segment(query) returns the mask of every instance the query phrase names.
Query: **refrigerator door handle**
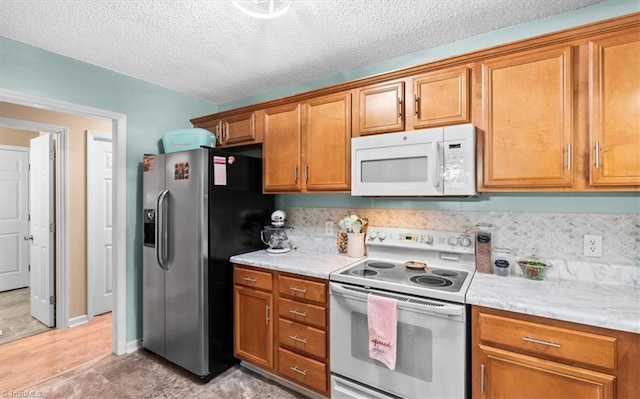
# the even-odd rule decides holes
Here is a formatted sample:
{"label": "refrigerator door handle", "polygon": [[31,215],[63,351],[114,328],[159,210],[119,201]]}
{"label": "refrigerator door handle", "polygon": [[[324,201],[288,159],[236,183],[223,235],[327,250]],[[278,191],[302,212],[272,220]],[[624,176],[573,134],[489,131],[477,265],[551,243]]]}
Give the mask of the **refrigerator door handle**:
{"label": "refrigerator door handle", "polygon": [[165,262],[167,257],[166,251],[167,245],[167,232],[165,218],[165,199],[169,192],[169,191],[165,189],[160,192],[157,199],[156,206],[156,257],[159,265],[164,271],[168,270],[168,267]]}

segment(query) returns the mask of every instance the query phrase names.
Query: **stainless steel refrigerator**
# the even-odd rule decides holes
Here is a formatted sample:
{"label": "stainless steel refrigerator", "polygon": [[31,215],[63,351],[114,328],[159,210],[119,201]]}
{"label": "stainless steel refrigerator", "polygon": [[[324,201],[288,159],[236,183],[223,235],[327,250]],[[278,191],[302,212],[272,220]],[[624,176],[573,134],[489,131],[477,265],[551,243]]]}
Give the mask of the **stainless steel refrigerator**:
{"label": "stainless steel refrigerator", "polygon": [[233,271],[228,257],[241,253],[264,248],[259,231],[267,224],[274,207],[274,196],[262,194],[262,171],[260,159],[226,153],[216,149],[204,148],[167,154],[145,155],[142,166],[143,172],[143,347],[192,372],[206,382],[238,361],[233,357]]}

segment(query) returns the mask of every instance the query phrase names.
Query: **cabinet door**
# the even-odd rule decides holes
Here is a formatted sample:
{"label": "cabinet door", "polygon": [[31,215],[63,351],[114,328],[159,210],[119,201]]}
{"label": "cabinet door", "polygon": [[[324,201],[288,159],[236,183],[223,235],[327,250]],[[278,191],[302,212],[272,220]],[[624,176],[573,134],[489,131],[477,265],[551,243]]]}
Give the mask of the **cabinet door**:
{"label": "cabinet door", "polygon": [[293,192],[301,190],[301,172],[300,168],[301,144],[301,107],[299,103],[294,103],[264,110],[264,135],[263,152],[264,174],[263,183],[265,192]]}
{"label": "cabinet door", "polygon": [[476,394],[475,398],[497,399],[567,398],[600,399],[614,398],[615,377],[610,375],[527,356],[487,346],[480,345],[478,349],[480,353],[480,363],[474,367],[484,367],[484,372],[480,372],[480,381],[477,381],[473,390]]}
{"label": "cabinet door", "polygon": [[355,136],[388,132],[404,131],[404,81],[399,81],[368,86],[358,89],[356,93],[357,103],[356,112],[357,122],[355,125]]}
{"label": "cabinet door", "polygon": [[312,99],[305,103],[305,116],[304,133],[306,141],[306,151],[305,174],[307,191],[349,191],[351,178],[350,171],[351,113],[351,92],[344,92]]}
{"label": "cabinet door", "polygon": [[221,128],[222,136],[222,144],[227,145],[243,143],[250,144],[256,142],[255,116],[255,112],[249,112],[223,119]]}
{"label": "cabinet door", "polygon": [[235,286],[234,321],[234,338],[234,348],[235,356],[266,369],[273,369],[273,363],[274,349],[273,344],[272,297],[271,293],[243,287]]}
{"label": "cabinet door", "polygon": [[413,110],[413,125],[414,129],[431,127],[457,123],[465,123],[469,121],[469,71],[467,67],[459,67],[425,74],[413,78],[414,101]]}
{"label": "cabinet door", "polygon": [[590,184],[596,186],[625,185],[640,185],[640,71],[640,31],[636,30],[627,34],[614,36],[589,42],[590,72],[589,80],[590,88],[589,92],[590,134],[591,152],[590,161]]}
{"label": "cabinet door", "polygon": [[486,61],[482,65],[482,89],[484,140],[484,159],[483,188],[533,189],[538,188],[571,187],[573,182],[571,159],[573,100],[572,85],[573,77],[571,45],[501,57]]}

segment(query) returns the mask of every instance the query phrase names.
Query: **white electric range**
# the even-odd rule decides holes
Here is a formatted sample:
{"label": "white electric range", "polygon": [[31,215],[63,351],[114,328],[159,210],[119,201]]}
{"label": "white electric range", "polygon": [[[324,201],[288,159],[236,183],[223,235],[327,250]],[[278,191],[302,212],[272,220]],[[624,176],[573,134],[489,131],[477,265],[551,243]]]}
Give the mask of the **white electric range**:
{"label": "white electric range", "polygon": [[[375,397],[379,398],[412,397],[431,398],[467,396],[470,376],[468,372],[469,324],[469,308],[465,304],[465,296],[475,271],[475,233],[378,227],[370,227],[366,236],[367,256],[360,261],[330,274],[331,316],[331,348],[332,398],[354,398]],[[397,362],[394,370],[390,370],[381,362],[371,359],[368,352],[367,299],[369,295],[378,295],[395,299],[398,304],[397,345]]]}

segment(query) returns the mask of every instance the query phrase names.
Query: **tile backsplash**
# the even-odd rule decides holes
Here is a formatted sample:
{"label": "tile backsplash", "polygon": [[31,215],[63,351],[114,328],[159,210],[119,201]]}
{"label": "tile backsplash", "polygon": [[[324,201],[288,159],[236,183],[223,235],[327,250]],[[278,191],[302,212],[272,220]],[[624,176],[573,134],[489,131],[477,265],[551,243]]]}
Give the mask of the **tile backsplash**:
{"label": "tile backsplash", "polygon": [[[534,247],[540,258],[548,260],[557,267],[552,267],[547,276],[568,279],[640,286],[640,214],[589,214],[567,213],[446,211],[398,209],[380,209],[314,208],[290,207],[286,209],[288,224],[296,228],[290,236],[296,245],[321,252],[337,253],[335,236],[325,236],[325,221],[336,222],[345,216],[354,213],[362,217],[368,217],[372,226],[401,227],[440,230],[462,231],[472,229],[479,223],[489,223],[493,225],[492,231],[493,247],[510,248],[514,259],[530,256]],[[585,234],[603,235],[603,256],[599,258],[584,257],[583,250]]]}

